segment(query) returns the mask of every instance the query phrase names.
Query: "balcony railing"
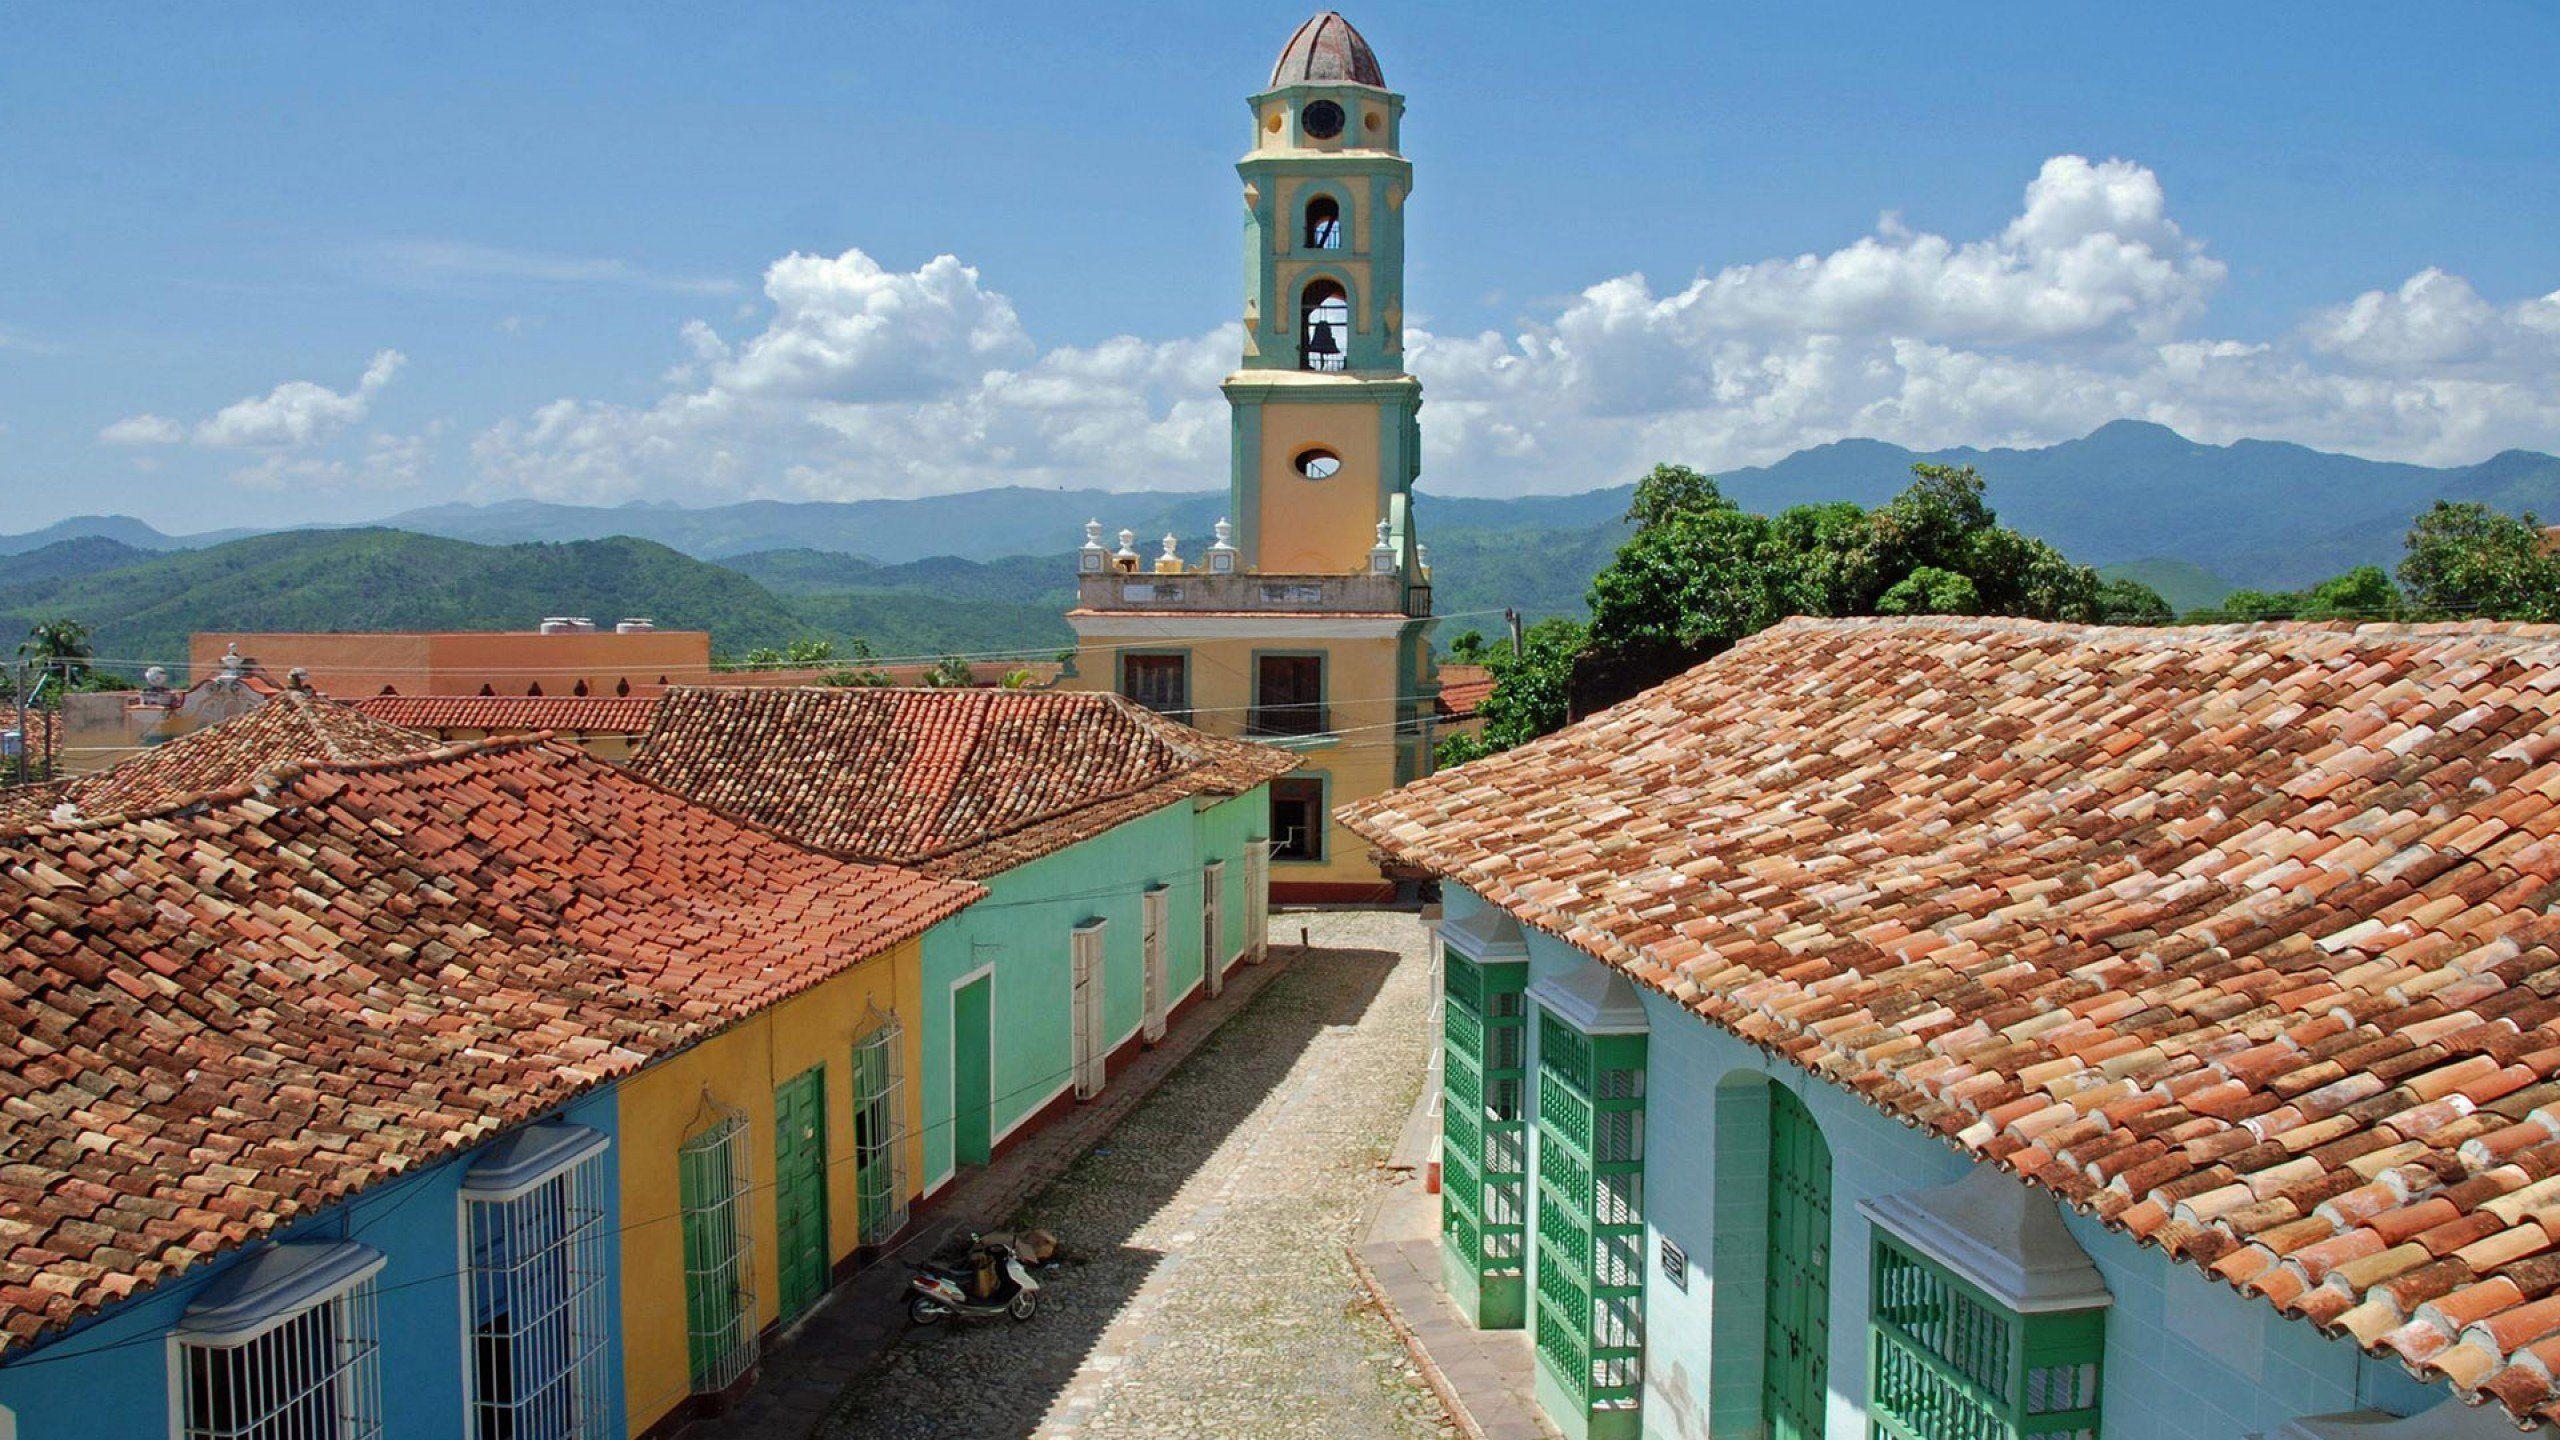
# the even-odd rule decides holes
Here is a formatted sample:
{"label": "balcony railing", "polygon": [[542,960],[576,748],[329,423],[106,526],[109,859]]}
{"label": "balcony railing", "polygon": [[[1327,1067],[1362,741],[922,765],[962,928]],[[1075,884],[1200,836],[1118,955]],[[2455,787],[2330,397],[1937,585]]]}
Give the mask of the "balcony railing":
{"label": "balcony railing", "polygon": [[1323,574],[1291,575],[1185,572],[1174,574],[1109,574],[1079,576],[1078,604],[1088,610],[1172,613],[1243,612],[1429,615],[1431,586],[1426,582],[1410,584],[1398,574]]}

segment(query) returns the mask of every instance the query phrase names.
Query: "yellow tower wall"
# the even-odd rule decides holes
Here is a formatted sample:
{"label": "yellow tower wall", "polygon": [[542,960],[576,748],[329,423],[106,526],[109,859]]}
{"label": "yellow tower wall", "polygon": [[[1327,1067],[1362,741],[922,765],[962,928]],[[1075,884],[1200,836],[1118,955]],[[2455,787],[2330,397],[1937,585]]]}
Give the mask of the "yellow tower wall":
{"label": "yellow tower wall", "polygon": [[[1269,403],[1262,408],[1260,509],[1255,534],[1260,537],[1261,573],[1357,573],[1366,569],[1379,515],[1380,417],[1371,406]],[[1312,446],[1330,449],[1342,459],[1341,470],[1323,481],[1310,480],[1295,471],[1295,457]]]}

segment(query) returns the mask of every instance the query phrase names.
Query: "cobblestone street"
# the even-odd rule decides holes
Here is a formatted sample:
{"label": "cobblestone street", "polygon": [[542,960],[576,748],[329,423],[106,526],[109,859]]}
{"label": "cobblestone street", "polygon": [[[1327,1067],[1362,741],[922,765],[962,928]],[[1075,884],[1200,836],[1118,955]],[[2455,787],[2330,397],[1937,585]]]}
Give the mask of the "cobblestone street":
{"label": "cobblestone street", "polygon": [[1452,1433],[1388,1325],[1363,1304],[1343,1252],[1382,1186],[1399,1181],[1381,1165],[1419,1090],[1430,1043],[1425,932],[1412,915],[1346,912],[1272,917],[1273,944],[1294,943],[1303,924],[1316,948],[1301,955],[1099,1145],[1028,1206],[1021,1221],[1057,1232],[1067,1261],[1044,1277],[1043,1308],[1036,1320],[911,1332],[844,1391],[821,1434],[848,1439],[1291,1436],[1293,1440],[1400,1440]]}

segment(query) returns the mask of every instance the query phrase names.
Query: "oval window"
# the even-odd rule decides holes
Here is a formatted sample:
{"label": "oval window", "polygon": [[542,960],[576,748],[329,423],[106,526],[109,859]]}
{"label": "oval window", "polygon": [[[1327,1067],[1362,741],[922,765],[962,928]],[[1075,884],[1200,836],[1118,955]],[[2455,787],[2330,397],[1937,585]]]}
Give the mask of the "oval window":
{"label": "oval window", "polygon": [[1315,446],[1301,452],[1294,459],[1294,467],[1303,477],[1314,480],[1326,479],[1339,472],[1341,465],[1340,457],[1331,450]]}
{"label": "oval window", "polygon": [[1319,140],[1329,140],[1341,134],[1345,123],[1345,113],[1339,105],[1330,100],[1318,100],[1305,107],[1301,114],[1301,129],[1308,137]]}

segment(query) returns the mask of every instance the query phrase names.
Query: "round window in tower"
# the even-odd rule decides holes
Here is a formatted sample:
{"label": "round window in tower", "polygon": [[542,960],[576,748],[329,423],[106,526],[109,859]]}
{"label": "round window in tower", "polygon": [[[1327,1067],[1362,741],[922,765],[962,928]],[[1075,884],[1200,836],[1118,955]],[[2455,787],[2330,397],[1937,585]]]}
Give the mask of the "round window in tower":
{"label": "round window in tower", "polygon": [[1304,134],[1313,139],[1328,140],[1340,135],[1345,125],[1345,115],[1340,105],[1330,100],[1318,100],[1305,107],[1301,115],[1301,127]]}
{"label": "round window in tower", "polygon": [[1313,480],[1324,480],[1339,472],[1342,463],[1337,453],[1322,447],[1312,447],[1298,453],[1293,460],[1294,467],[1301,476]]}

